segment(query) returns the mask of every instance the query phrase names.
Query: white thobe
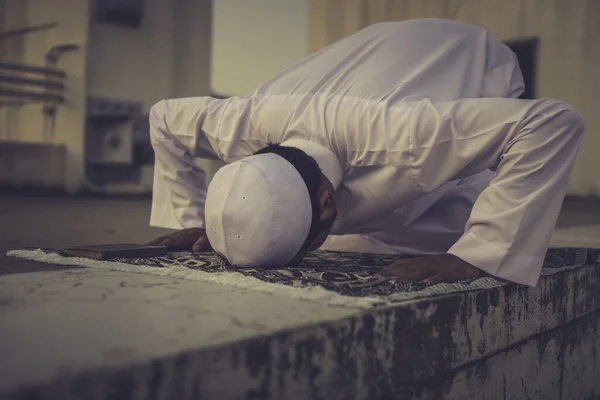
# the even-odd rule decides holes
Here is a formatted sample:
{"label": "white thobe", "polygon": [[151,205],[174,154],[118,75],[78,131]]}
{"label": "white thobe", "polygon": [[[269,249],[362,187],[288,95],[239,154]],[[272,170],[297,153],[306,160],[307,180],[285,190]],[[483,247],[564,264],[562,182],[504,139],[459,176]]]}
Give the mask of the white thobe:
{"label": "white thobe", "polygon": [[204,226],[205,175],[195,162],[194,157],[222,160],[229,163],[250,155],[270,143],[284,143],[291,140],[308,140],[327,149],[327,159],[317,159],[325,175],[335,184],[339,215],[324,249],[413,254],[451,253],[496,277],[535,286],[558,214],[583,131],[582,118],[568,105],[556,100],[517,100],[524,86],[514,53],[486,31],[460,22],[437,20],[414,20],[375,24],[312,55],[269,80],[247,96],[222,100],[205,97],[159,101],[150,112],[151,138],[156,157],[151,225],[177,229]]}

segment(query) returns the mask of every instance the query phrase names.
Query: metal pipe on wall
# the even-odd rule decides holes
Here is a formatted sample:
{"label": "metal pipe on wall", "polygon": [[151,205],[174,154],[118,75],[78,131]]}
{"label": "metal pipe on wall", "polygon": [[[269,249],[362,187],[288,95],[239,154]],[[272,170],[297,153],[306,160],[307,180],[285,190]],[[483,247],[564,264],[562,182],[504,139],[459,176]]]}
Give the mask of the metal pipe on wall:
{"label": "metal pipe on wall", "polygon": [[36,66],[23,64],[0,62],[0,70],[13,71],[17,72],[30,73],[44,74],[47,76],[51,76],[59,78],[66,78],[66,73],[60,69]]}

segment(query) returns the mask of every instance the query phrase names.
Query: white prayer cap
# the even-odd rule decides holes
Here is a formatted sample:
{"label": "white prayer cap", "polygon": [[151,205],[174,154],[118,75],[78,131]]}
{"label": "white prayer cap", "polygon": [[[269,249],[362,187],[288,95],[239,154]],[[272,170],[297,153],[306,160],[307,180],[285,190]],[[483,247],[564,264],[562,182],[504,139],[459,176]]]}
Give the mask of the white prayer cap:
{"label": "white prayer cap", "polygon": [[205,207],[205,219],[207,236],[211,245],[215,251],[226,258],[230,264],[241,267],[282,267],[295,257],[307,238],[312,223],[312,208],[309,193],[304,181],[294,166],[281,156],[271,153],[266,153],[247,157],[221,168],[214,176],[208,188]]}

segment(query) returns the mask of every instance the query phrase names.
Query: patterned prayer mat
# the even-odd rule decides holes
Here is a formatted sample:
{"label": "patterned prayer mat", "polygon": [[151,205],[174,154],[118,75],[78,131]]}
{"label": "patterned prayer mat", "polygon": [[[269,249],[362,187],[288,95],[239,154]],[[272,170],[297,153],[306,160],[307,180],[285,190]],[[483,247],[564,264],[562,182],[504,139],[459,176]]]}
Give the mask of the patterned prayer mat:
{"label": "patterned prayer mat", "polygon": [[[430,284],[375,278],[371,275],[398,258],[398,256],[324,251],[316,251],[306,256],[298,266],[282,269],[246,269],[230,267],[221,262],[219,257],[211,253],[196,254],[177,252],[162,257],[140,258],[119,258],[108,261],[93,261],[97,264],[119,265],[119,270],[127,270],[128,266],[138,272],[148,269],[201,271],[210,274],[234,272],[265,282],[305,289],[317,286],[344,296],[371,298],[371,305],[384,304],[456,292],[496,287],[508,283],[501,280],[487,277],[464,280],[452,283]],[[600,262],[600,249],[572,248],[552,248],[547,251],[541,275],[549,275],[562,271]],[[68,264],[91,266],[91,261],[78,258],[70,258],[47,251],[43,253],[56,257],[51,260],[43,260],[40,255],[28,257],[25,251],[8,252],[9,256],[21,257],[56,263],[63,263],[60,259],[69,260]]]}

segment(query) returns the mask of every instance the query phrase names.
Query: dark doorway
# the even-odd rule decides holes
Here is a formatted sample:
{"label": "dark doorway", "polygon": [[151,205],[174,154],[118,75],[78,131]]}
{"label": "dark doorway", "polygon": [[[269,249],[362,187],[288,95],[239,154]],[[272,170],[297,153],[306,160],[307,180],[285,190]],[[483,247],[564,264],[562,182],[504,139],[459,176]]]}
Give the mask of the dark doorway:
{"label": "dark doorway", "polygon": [[522,99],[532,99],[536,98],[536,82],[537,60],[537,49],[540,38],[534,37],[533,38],[519,39],[504,41],[505,44],[516,54],[523,76],[525,85],[525,89],[523,93],[520,97]]}

